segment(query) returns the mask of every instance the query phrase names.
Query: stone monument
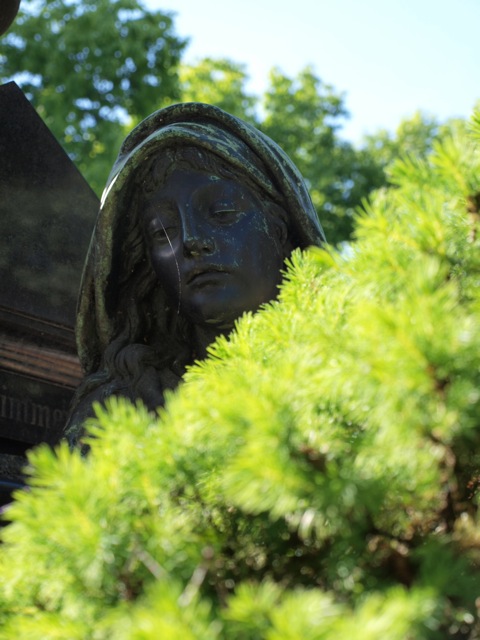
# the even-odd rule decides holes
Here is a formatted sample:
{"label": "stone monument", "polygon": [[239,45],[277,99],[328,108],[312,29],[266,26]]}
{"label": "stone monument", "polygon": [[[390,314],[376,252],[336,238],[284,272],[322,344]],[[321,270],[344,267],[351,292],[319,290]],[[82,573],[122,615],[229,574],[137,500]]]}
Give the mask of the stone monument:
{"label": "stone monument", "polygon": [[13,485],[19,482],[26,449],[41,442],[55,443],[61,435],[73,391],[81,379],[81,370],[76,354],[74,336],[75,309],[82,267],[98,206],[98,199],[15,83],[11,82],[0,87],[0,503]]}

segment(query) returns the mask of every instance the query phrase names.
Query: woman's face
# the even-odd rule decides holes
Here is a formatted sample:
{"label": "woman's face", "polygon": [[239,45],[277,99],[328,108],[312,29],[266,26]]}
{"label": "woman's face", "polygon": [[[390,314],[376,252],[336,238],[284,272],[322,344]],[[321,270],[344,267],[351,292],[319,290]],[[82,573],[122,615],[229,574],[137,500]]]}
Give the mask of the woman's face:
{"label": "woman's face", "polygon": [[194,324],[229,329],[244,311],[254,311],[263,303],[275,298],[285,255],[280,224],[267,211],[268,204],[261,201],[258,195],[241,181],[215,176],[210,173],[191,169],[175,169],[163,185],[145,196],[141,212],[141,219],[153,269],[166,291],[172,305],[177,307],[180,313]]}

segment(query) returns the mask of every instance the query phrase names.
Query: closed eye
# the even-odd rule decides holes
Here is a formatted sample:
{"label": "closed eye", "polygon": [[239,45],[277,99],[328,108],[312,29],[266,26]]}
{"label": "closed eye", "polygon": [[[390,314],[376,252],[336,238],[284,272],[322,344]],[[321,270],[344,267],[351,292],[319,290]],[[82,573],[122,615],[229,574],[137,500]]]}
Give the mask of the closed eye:
{"label": "closed eye", "polygon": [[243,208],[232,206],[223,206],[219,205],[221,206],[216,206],[211,209],[210,214],[216,223],[223,224],[227,224],[232,223],[239,219],[245,212],[244,212]]}
{"label": "closed eye", "polygon": [[157,241],[162,240],[166,240],[167,236],[167,232],[163,227],[162,229],[158,229],[151,234],[152,239]]}
{"label": "closed eye", "polygon": [[161,226],[155,225],[155,227],[151,229],[149,234],[150,238],[153,242],[161,244],[165,243],[169,243],[172,238],[176,235],[177,231],[177,226]]}

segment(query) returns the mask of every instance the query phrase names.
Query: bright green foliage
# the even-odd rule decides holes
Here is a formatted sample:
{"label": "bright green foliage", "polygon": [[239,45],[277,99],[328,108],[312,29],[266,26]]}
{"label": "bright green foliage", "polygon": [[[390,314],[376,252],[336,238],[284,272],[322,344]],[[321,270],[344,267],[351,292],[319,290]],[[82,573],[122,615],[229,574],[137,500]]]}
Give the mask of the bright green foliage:
{"label": "bright green foliage", "polygon": [[[191,368],[179,393],[171,394],[158,419],[117,400],[91,424],[91,454],[85,459],[61,446],[54,454],[44,447],[31,454],[32,490],[20,494],[8,513],[14,523],[5,528],[0,560],[0,637],[21,640],[60,638],[124,639],[197,638],[252,640],[334,640],[479,639],[480,625],[477,614],[480,592],[480,526],[478,512],[480,465],[480,155],[474,141],[461,131],[437,144],[427,160],[411,158],[397,163],[391,172],[396,188],[379,192],[359,220],[351,256],[317,250],[293,256],[279,299],[257,314],[242,317],[230,339],[222,338],[211,349],[211,358]],[[480,116],[472,126],[478,139]]]}
{"label": "bright green foliage", "polygon": [[179,97],[178,66],[185,43],[175,35],[171,15],[165,12],[147,10],[140,0],[22,0],[20,13],[6,36],[0,40],[0,81],[16,80],[50,129],[71,156],[94,190],[101,192],[126,130],[168,101]]}

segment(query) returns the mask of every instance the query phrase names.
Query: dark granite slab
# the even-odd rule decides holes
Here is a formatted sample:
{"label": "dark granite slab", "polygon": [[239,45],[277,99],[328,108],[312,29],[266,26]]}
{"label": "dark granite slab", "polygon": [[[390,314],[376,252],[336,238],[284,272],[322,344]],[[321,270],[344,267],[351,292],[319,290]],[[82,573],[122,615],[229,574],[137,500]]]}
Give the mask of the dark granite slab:
{"label": "dark granite slab", "polygon": [[59,144],[15,83],[11,82],[0,87],[0,306],[20,314],[40,318],[49,323],[73,327],[77,295],[83,263],[99,203],[98,199]]}
{"label": "dark granite slab", "polygon": [[76,301],[84,261],[99,204],[98,199],[17,85],[12,82],[0,87],[0,504],[22,477],[25,449],[42,442],[54,444],[60,437],[72,395],[81,378],[80,366],[75,353],[74,332]]}

